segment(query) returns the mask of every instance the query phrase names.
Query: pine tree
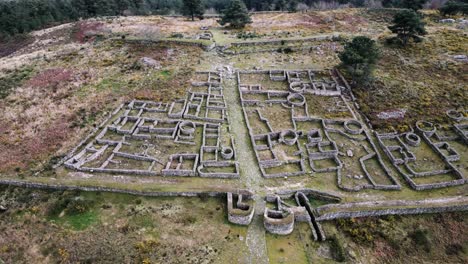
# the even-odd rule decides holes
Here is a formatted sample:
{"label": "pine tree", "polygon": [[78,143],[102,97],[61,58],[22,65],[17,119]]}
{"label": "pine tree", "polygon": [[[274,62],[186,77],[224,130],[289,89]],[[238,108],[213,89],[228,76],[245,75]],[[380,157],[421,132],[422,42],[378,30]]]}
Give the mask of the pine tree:
{"label": "pine tree", "polygon": [[298,0],[290,0],[288,4],[288,11],[292,12],[296,12],[297,10],[297,9],[299,2]]}
{"label": "pine tree", "polygon": [[465,15],[468,14],[468,0],[467,3],[459,2],[451,0],[447,2],[439,9],[440,12],[443,16],[461,14]]}
{"label": "pine tree", "polygon": [[428,0],[404,0],[400,2],[400,7],[414,10],[415,11],[422,9],[424,5],[427,1]]}
{"label": "pine tree", "polygon": [[339,55],[339,57],[342,62],[342,64],[351,75],[353,79],[353,82],[363,84],[371,78],[373,66],[376,64],[380,56],[380,52],[374,40],[364,36],[360,36],[353,38],[353,40],[345,45],[344,49]]}
{"label": "pine tree", "polygon": [[119,14],[119,15],[123,15],[126,10],[130,7],[130,2],[127,0],[115,0],[116,7]]}
{"label": "pine tree", "polygon": [[252,23],[252,21],[248,13],[246,6],[242,1],[238,0],[233,0],[230,4],[227,9],[223,10],[222,18],[220,22],[221,25],[224,25],[229,24],[231,27],[236,28],[241,28],[245,27],[246,24]]}
{"label": "pine tree", "polygon": [[399,39],[405,47],[407,45],[410,39],[412,39],[415,41],[420,41],[420,35],[425,35],[426,33],[423,22],[422,22],[419,14],[412,10],[403,10],[395,15],[393,21],[393,25],[388,27],[393,33],[397,34],[397,39]]}
{"label": "pine tree", "polygon": [[109,16],[116,15],[117,13],[117,9],[114,1],[104,0],[95,0],[95,6],[96,14],[99,16]]}
{"label": "pine tree", "polygon": [[278,10],[283,11],[286,9],[287,5],[287,4],[286,0],[277,0],[275,4],[275,8]]}
{"label": "pine tree", "polygon": [[183,7],[182,11],[183,15],[190,17],[191,17],[192,21],[194,21],[196,16],[197,17],[202,18],[204,13],[204,12],[201,0],[183,0]]}

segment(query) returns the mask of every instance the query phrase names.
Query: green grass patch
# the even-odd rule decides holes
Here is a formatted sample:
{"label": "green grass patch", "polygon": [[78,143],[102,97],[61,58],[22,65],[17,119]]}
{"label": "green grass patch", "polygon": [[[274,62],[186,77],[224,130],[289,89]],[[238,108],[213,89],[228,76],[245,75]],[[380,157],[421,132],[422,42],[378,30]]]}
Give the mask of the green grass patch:
{"label": "green grass patch", "polygon": [[141,215],[136,215],[131,218],[132,225],[136,226],[137,227],[151,228],[155,228],[155,220],[153,219],[151,214],[143,214]]}
{"label": "green grass patch", "polygon": [[25,67],[18,69],[13,70],[9,72],[4,76],[0,78],[0,99],[3,99],[7,97],[15,87],[19,87],[20,86],[33,75],[33,68],[30,66],[25,66]]}
{"label": "green grass patch", "polygon": [[49,217],[49,220],[52,221],[56,222],[57,224],[62,225],[69,226],[71,229],[79,231],[87,229],[90,226],[98,222],[99,218],[99,217],[97,212],[93,210],[79,214],[67,215],[66,214],[62,217],[55,216],[53,217]]}
{"label": "green grass patch", "polygon": [[169,70],[162,70],[160,73],[161,76],[165,77],[169,77],[171,75],[171,71]]}

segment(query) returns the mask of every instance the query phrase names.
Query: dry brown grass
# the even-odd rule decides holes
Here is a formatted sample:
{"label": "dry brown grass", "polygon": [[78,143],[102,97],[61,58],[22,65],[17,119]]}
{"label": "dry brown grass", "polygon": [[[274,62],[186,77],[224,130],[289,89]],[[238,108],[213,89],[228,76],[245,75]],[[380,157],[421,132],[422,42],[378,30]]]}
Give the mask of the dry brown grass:
{"label": "dry brown grass", "polygon": [[[405,49],[396,47],[382,47],[383,55],[377,67],[375,74],[376,80],[375,89],[368,90],[358,89],[357,93],[364,112],[378,128],[392,125],[413,124],[418,120],[425,119],[443,123],[448,121],[445,112],[450,109],[466,108],[468,100],[467,84],[468,78],[466,74],[468,67],[466,63],[456,61],[451,57],[456,54],[461,54],[468,49],[468,37],[461,31],[437,29],[429,34],[423,43],[413,44]],[[379,120],[376,115],[383,111],[388,111],[394,109],[408,109],[405,119],[393,120]]]}
{"label": "dry brown grass", "polygon": [[[137,98],[168,102],[184,97],[194,71],[192,65],[196,64],[201,52],[200,48],[186,47],[174,45],[170,47],[158,44],[129,44],[106,41],[99,44],[85,44],[81,50],[63,55],[58,54],[55,60],[42,60],[33,65],[37,74],[23,85],[14,89],[8,97],[0,103],[2,129],[0,137],[0,174],[9,175],[38,169],[49,163],[50,157],[63,155],[100,122],[102,116],[113,109],[122,101]],[[150,57],[161,62],[163,69],[159,70],[144,69],[136,65],[140,57]]]}
{"label": "dry brown grass", "polygon": [[266,34],[270,34],[275,31],[292,31],[297,30],[303,34],[311,34],[335,32],[341,31],[350,33],[359,31],[363,27],[367,27],[368,21],[364,17],[360,16],[358,9],[347,9],[345,10],[340,10],[318,11],[303,13],[262,14],[255,15],[252,17],[253,23],[246,28],[249,30],[253,30],[259,33]]}

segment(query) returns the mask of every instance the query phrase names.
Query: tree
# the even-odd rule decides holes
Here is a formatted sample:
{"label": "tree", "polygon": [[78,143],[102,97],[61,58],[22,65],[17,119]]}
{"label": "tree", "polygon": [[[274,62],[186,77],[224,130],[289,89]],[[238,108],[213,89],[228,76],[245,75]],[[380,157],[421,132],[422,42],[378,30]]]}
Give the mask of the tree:
{"label": "tree", "polygon": [[288,7],[288,11],[292,12],[296,12],[298,10],[298,6],[299,4],[298,0],[289,0]]}
{"label": "tree", "polygon": [[223,10],[222,18],[220,22],[221,26],[222,25],[230,24],[231,27],[236,28],[241,28],[245,27],[246,24],[252,23],[252,21],[248,13],[246,6],[242,1],[238,0],[232,0],[230,4],[227,9]]}
{"label": "tree", "polygon": [[402,0],[404,1],[400,1],[400,5],[399,6],[403,8],[411,9],[415,11],[422,9],[424,5],[427,1],[428,0]]}
{"label": "tree", "polygon": [[393,32],[391,33],[397,34],[396,38],[400,40],[405,47],[408,43],[411,38],[412,39],[417,42],[421,41],[420,35],[425,35],[426,33],[423,23],[419,14],[412,10],[403,10],[396,14],[393,19],[393,25],[387,27]]}
{"label": "tree", "polygon": [[460,13],[464,15],[468,14],[468,3],[459,2],[451,0],[451,1],[446,2],[439,10],[442,15],[444,16],[451,15],[455,15],[459,13]]}
{"label": "tree", "polygon": [[282,11],[286,10],[287,6],[287,4],[286,0],[277,0],[275,4],[275,8],[280,11]]}
{"label": "tree", "polygon": [[191,17],[192,21],[194,21],[196,16],[197,17],[202,18],[204,13],[204,12],[201,0],[183,0],[183,6],[182,11],[183,15],[190,17]]}
{"label": "tree", "polygon": [[119,15],[124,15],[124,13],[130,6],[130,2],[127,0],[116,0],[115,2],[117,10]]}
{"label": "tree", "polygon": [[367,37],[363,36],[359,36],[354,38],[351,42],[346,43],[343,51],[339,55],[342,65],[351,75],[354,83],[358,83],[363,84],[371,78],[374,65],[376,64],[380,56],[380,51],[377,46],[375,41]]}
{"label": "tree", "polygon": [[423,8],[424,4],[429,0],[382,0],[382,5],[385,7],[395,7],[400,8],[411,9],[416,11]]}

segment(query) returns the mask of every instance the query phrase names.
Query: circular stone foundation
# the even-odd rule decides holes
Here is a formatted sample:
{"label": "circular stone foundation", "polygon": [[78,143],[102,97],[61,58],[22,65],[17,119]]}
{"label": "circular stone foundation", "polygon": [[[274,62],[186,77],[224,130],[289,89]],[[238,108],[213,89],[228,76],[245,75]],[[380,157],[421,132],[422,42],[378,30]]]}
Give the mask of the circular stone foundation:
{"label": "circular stone foundation", "polygon": [[228,147],[223,147],[221,150],[221,155],[223,159],[228,160],[232,159],[234,155],[234,152],[232,148]]}
{"label": "circular stone foundation", "polygon": [[454,110],[456,109],[451,109],[446,112],[446,115],[450,118],[458,122],[462,120],[464,116],[463,115],[461,112]]}
{"label": "circular stone foundation", "polygon": [[292,82],[289,86],[290,90],[295,93],[302,93],[304,90],[305,89],[303,83],[299,82]]}
{"label": "circular stone foundation", "polygon": [[287,99],[288,103],[289,103],[294,106],[303,106],[305,104],[306,100],[304,96],[298,93],[292,93],[288,95]]}
{"label": "circular stone foundation", "polygon": [[408,145],[413,146],[415,147],[420,145],[421,140],[419,136],[417,134],[413,133],[407,133],[405,137],[406,141]]}
{"label": "circular stone foundation", "polygon": [[362,133],[364,129],[363,124],[356,120],[349,120],[344,123],[344,125],[345,131],[350,134],[354,135],[358,135]]}
{"label": "circular stone foundation", "polygon": [[190,121],[184,121],[180,123],[179,127],[182,133],[186,135],[190,135],[194,133],[196,127],[194,123]]}
{"label": "circular stone foundation", "polygon": [[298,136],[298,134],[293,130],[286,130],[280,133],[280,138],[281,142],[283,142],[287,145],[293,145],[297,142]]}
{"label": "circular stone foundation", "polygon": [[423,133],[427,136],[430,137],[436,132],[436,128],[433,123],[425,121],[419,121],[417,122],[416,123],[416,128],[419,132]]}

